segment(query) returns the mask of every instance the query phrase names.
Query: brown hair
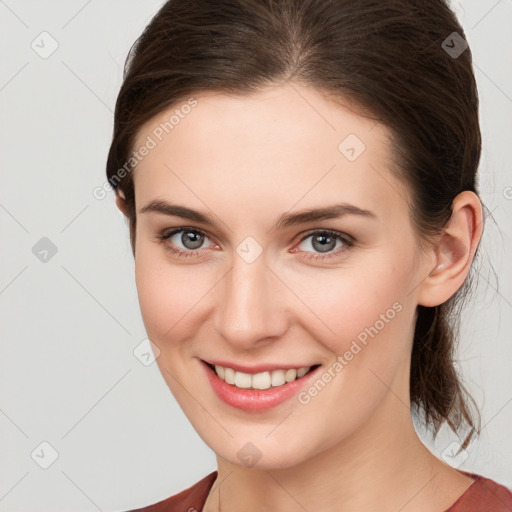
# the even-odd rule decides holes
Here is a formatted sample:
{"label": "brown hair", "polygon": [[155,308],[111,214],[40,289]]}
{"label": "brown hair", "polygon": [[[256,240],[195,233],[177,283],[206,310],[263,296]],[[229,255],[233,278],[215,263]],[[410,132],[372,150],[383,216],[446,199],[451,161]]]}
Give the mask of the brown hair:
{"label": "brown hair", "polygon": [[[124,80],[116,102],[113,136],[106,167],[109,184],[124,193],[132,250],[135,257],[135,198],[132,172],[126,172],[136,136],[141,127],[156,115],[194,94],[206,91],[241,95],[259,91],[266,86],[292,81],[313,87],[387,126],[392,136],[395,171],[409,186],[412,194],[411,219],[423,241],[440,232],[451,216],[451,203],[457,194],[465,190],[476,192],[476,176],[481,150],[477,89],[469,47],[456,56],[450,49],[464,48],[465,33],[444,0],[218,0],[169,0],[161,8],[132,47],[125,63]],[[477,428],[469,404],[476,405],[460,381],[453,362],[457,337],[457,308],[467,291],[468,281],[449,301],[436,307],[419,306],[411,362],[410,387],[411,402],[437,434],[444,420],[458,434],[463,426],[471,430],[461,446],[466,447]]]}

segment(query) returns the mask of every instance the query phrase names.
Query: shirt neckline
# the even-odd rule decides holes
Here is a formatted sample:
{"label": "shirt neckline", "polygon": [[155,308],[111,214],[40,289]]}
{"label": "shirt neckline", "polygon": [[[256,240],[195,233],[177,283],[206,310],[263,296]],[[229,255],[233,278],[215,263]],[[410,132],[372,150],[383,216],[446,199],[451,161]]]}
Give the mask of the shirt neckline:
{"label": "shirt neckline", "polygon": [[454,507],[460,504],[466,495],[470,492],[477,482],[478,482],[482,479],[481,475],[461,470],[455,469],[460,473],[468,477],[473,479],[473,481],[463,493],[458,497],[456,501],[451,504],[444,512],[457,512],[453,511]]}
{"label": "shirt neckline", "polygon": [[[482,476],[477,474],[453,468],[460,473],[474,480],[463,493],[445,510],[442,512],[452,512],[454,508],[459,505],[466,495],[470,492],[477,482],[482,481]],[[216,480],[218,476],[218,469],[209,474],[207,478],[211,476],[211,482],[207,490],[204,500],[203,507],[209,494],[211,491]]]}

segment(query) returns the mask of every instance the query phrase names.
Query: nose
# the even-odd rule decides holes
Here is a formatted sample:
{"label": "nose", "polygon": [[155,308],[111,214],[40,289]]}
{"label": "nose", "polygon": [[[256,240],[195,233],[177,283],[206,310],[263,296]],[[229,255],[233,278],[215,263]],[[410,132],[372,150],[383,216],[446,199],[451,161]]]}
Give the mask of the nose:
{"label": "nose", "polygon": [[251,263],[247,263],[235,253],[232,267],[220,284],[221,288],[215,310],[215,327],[220,336],[228,343],[239,350],[248,350],[266,343],[272,343],[286,332],[289,320],[289,314],[284,302],[286,293],[285,286],[275,274],[267,265],[265,258],[261,255]]}

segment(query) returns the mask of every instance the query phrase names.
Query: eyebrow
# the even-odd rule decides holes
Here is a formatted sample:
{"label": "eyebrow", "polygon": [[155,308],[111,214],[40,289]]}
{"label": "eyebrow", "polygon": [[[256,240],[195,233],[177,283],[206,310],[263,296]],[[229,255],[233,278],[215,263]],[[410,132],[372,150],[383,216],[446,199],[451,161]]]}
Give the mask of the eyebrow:
{"label": "eyebrow", "polygon": [[[296,225],[317,221],[339,218],[346,215],[357,215],[373,219],[377,219],[377,215],[373,212],[347,203],[342,203],[324,207],[300,210],[296,212],[287,212],[281,215],[272,229],[276,230]],[[219,225],[210,214],[205,213],[180,205],[172,204],[162,200],[152,200],[138,211],[140,214],[151,212],[184,218],[196,222],[218,229]]]}

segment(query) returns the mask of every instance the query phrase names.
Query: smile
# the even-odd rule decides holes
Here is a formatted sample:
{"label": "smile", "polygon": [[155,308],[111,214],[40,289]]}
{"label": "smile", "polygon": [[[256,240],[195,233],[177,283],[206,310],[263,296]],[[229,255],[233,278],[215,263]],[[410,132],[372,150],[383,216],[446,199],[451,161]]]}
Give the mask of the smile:
{"label": "smile", "polygon": [[263,390],[272,387],[278,387],[302,377],[312,368],[307,366],[296,369],[279,369],[271,371],[266,371],[253,374],[237,371],[229,367],[225,367],[215,364],[214,369],[218,376],[227,383],[243,389],[256,389]]}
{"label": "smile", "polygon": [[206,372],[207,379],[216,395],[225,403],[233,407],[247,411],[260,412],[277,406],[298,393],[314,376],[321,365],[319,364],[294,368],[269,369],[252,373],[240,371],[230,367],[201,361],[202,365]]}

